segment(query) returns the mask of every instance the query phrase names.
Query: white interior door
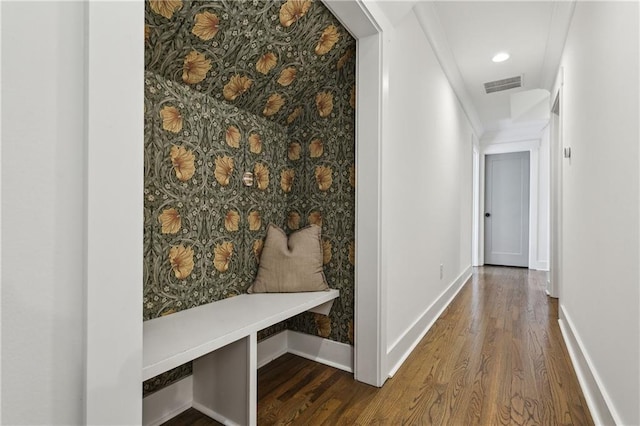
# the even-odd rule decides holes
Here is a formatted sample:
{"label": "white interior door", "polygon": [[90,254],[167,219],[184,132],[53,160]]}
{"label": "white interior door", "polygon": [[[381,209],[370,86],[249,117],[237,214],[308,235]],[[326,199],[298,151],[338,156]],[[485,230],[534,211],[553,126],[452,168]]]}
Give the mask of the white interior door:
{"label": "white interior door", "polygon": [[518,152],[514,153],[486,155],[485,166],[485,264],[511,266],[528,267],[529,253],[529,168],[530,156],[529,152]]}

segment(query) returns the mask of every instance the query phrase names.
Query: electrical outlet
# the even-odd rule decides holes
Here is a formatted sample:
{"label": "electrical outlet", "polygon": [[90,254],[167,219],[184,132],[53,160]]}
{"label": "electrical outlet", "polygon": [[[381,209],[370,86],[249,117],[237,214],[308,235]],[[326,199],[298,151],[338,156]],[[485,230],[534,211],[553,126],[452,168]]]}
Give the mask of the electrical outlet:
{"label": "electrical outlet", "polygon": [[444,272],[444,268],[443,264],[440,264],[440,280],[444,279],[443,278]]}

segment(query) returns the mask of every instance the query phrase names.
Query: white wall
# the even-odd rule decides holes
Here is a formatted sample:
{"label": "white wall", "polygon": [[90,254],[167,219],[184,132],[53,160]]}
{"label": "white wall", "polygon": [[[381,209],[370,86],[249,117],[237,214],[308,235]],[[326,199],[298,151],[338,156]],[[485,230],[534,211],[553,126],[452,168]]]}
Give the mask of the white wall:
{"label": "white wall", "polygon": [[142,292],[142,258],[143,80],[143,2],[2,2],[2,229],[2,425],[140,424],[141,420]]}
{"label": "white wall", "polygon": [[563,279],[560,290],[561,307],[584,356],[617,424],[640,425],[640,385],[639,242],[640,193],[639,177],[639,64],[638,2],[578,2],[576,8],[563,55],[564,76],[562,117],[564,146],[572,147],[572,159],[563,159]]}
{"label": "white wall", "polygon": [[83,263],[84,103],[84,5],[79,2],[2,2],[2,223],[2,425],[31,424],[79,424],[83,423],[84,271]]}
{"label": "white wall", "polygon": [[[387,332],[388,351],[393,351],[395,346],[406,345],[405,339],[415,340],[414,327],[421,327],[420,322],[426,311],[460,275],[468,271],[471,263],[472,186],[472,132],[471,127],[415,15],[412,11],[397,22],[387,51],[389,55],[389,117],[387,137],[383,142],[382,167],[382,200],[384,277],[386,286]],[[444,269],[444,276],[440,280],[440,263]]]}

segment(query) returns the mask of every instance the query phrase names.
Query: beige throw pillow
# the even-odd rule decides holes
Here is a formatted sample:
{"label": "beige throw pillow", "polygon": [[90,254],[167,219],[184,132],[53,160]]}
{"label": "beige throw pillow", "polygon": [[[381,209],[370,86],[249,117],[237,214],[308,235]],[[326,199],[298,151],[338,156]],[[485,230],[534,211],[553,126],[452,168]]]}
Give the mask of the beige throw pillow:
{"label": "beige throw pillow", "polygon": [[316,225],[310,225],[291,234],[288,238],[283,230],[270,223],[268,227],[264,245],[261,255],[257,276],[253,284],[246,292],[251,293],[276,293],[321,291],[329,289],[323,271],[323,256],[321,240],[321,228]]}

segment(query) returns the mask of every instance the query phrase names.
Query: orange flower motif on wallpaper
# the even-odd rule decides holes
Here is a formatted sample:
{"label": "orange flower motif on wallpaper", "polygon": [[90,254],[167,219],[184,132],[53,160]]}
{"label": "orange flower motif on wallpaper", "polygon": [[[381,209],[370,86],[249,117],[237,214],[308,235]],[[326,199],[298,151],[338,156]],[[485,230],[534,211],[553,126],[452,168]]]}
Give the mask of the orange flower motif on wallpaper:
{"label": "orange flower motif on wallpaper", "polygon": [[252,231],[258,231],[261,227],[262,223],[261,216],[259,212],[254,210],[250,212],[248,216],[249,230]]}
{"label": "orange flower motif on wallpaper", "polygon": [[289,144],[288,151],[288,156],[289,160],[294,161],[298,160],[300,159],[301,149],[301,145],[297,142],[292,142]]}
{"label": "orange flower motif on wallpaper", "polygon": [[161,232],[164,234],[174,234],[178,232],[181,228],[181,217],[178,211],[174,208],[165,209],[158,217],[158,220],[161,225]]}
{"label": "orange flower motif on wallpaper", "polygon": [[174,246],[169,250],[169,261],[172,268],[177,279],[182,280],[186,279],[191,273],[194,267],[193,255],[193,251],[192,247],[186,247],[182,245]]}
{"label": "orange flower motif on wallpaper", "polygon": [[225,134],[226,143],[231,147],[235,148],[239,148],[240,144],[241,134],[238,128],[234,126],[229,126],[226,131]]}
{"label": "orange flower motif on wallpaper", "polygon": [[351,186],[351,187],[355,188],[356,184],[356,174],[355,165],[352,164],[349,168],[349,182]]}
{"label": "orange flower motif on wallpaper", "polygon": [[316,96],[315,100],[317,109],[320,117],[326,117],[330,115],[333,109],[333,95],[329,92],[319,92]]}
{"label": "orange flower motif on wallpaper", "polygon": [[308,220],[309,224],[313,224],[321,227],[323,222],[323,218],[321,213],[317,211],[313,211],[308,215]]}
{"label": "orange flower motif on wallpaper", "polygon": [[215,268],[220,272],[225,272],[228,270],[229,266],[233,253],[233,242],[225,242],[221,244],[216,244],[214,251],[214,258],[213,263]]}
{"label": "orange flower motif on wallpaper", "polygon": [[269,171],[267,167],[261,163],[256,163],[254,167],[254,177],[257,183],[258,189],[262,190],[266,190],[269,184]]}
{"label": "orange flower motif on wallpaper", "polygon": [[234,169],[234,162],[233,158],[226,156],[221,157],[217,156],[215,160],[215,168],[214,175],[216,179],[221,186],[225,186],[229,185],[231,175]]}
{"label": "orange flower motif on wallpaper", "polygon": [[282,71],[278,80],[276,81],[282,86],[288,86],[295,80],[297,73],[297,72],[296,68],[292,67],[288,67],[283,70]]}
{"label": "orange flower motif on wallpaper", "polygon": [[236,99],[243,94],[249,90],[253,82],[252,80],[245,76],[241,76],[237,74],[230,78],[229,82],[223,87],[223,95],[226,100],[231,101]]}
{"label": "orange flower motif on wallpaper", "polygon": [[331,187],[332,183],[332,169],[327,166],[317,166],[315,169],[315,176],[318,187],[321,191],[327,191]]}
{"label": "orange flower motif on wallpaper", "polygon": [[170,106],[164,106],[160,111],[160,115],[162,119],[162,128],[167,131],[177,133],[181,131],[183,126],[183,120],[180,111],[176,107]]}
{"label": "orange flower motif on wallpaper", "polygon": [[205,12],[196,14],[195,17],[195,23],[193,28],[192,33],[201,39],[206,41],[211,39],[218,33],[219,27],[219,20],[218,16],[210,12],[206,11]]}
{"label": "orange flower motif on wallpaper", "polygon": [[182,0],[150,0],[149,3],[150,9],[154,12],[168,19],[172,18],[174,13],[182,7]]}
{"label": "orange flower motif on wallpaper", "polygon": [[293,169],[286,169],[281,171],[281,186],[282,190],[286,193],[288,193],[291,191],[293,184],[295,173]]}
{"label": "orange flower motif on wallpaper", "polygon": [[257,71],[265,75],[275,67],[277,63],[277,56],[271,52],[267,52],[259,58],[257,62],[255,67]]}
{"label": "orange flower motif on wallpaper", "polygon": [[348,325],[348,339],[351,344],[355,343],[354,342],[354,333],[353,320],[349,320]]}
{"label": "orange flower motif on wallpaper", "polygon": [[349,243],[348,250],[348,258],[349,262],[351,265],[355,265],[355,245],[354,241],[352,241]]}
{"label": "orange flower motif on wallpaper", "polygon": [[260,257],[263,249],[264,243],[262,239],[259,239],[254,241],[252,248],[253,253],[256,261],[259,263]]}
{"label": "orange flower motif on wallpaper", "polygon": [[181,146],[172,145],[170,152],[170,157],[177,179],[184,182],[192,178],[195,172],[195,155],[190,151]]}
{"label": "orange flower motif on wallpaper", "polygon": [[150,29],[149,25],[145,24],[144,29],[144,36],[145,44],[148,44],[150,40]]}
{"label": "orange flower motif on wallpaper", "polygon": [[303,110],[303,108],[301,107],[296,107],[290,114],[287,118],[287,124],[291,124],[294,121],[302,114]]}
{"label": "orange flower motif on wallpaper", "polygon": [[340,36],[337,28],[333,25],[329,25],[323,32],[315,48],[315,53],[318,55],[323,55],[329,52],[334,46],[338,41]]}
{"label": "orange flower motif on wallpaper", "polygon": [[323,142],[319,139],[315,139],[313,140],[312,140],[309,146],[309,151],[311,159],[312,158],[317,158],[323,155]]}
{"label": "orange flower motif on wallpaper", "polygon": [[256,133],[254,133],[249,136],[248,140],[249,144],[249,151],[255,154],[260,154],[262,151],[262,141],[260,135]]}
{"label": "orange flower motif on wallpaper", "polygon": [[225,229],[231,232],[240,230],[239,229],[240,216],[239,214],[236,210],[230,210],[226,213],[224,221]]}
{"label": "orange flower motif on wallpaper", "polygon": [[355,52],[351,49],[349,49],[342,55],[338,61],[336,66],[338,70],[342,69],[351,58]]}
{"label": "orange flower motif on wallpaper", "polygon": [[184,59],[182,80],[188,84],[195,84],[204,80],[208,71],[212,68],[211,62],[202,54],[196,51],[191,51]]}
{"label": "orange flower motif on wallpaper", "polygon": [[307,13],[311,5],[311,0],[288,0],[281,6],[279,15],[280,23],[285,27],[289,27]]}
{"label": "orange flower motif on wallpaper", "polygon": [[329,317],[325,315],[314,313],[314,318],[317,329],[318,335],[325,338],[329,337],[331,330],[331,321]]}
{"label": "orange flower motif on wallpaper", "polygon": [[281,95],[277,93],[273,93],[268,99],[266,103],[265,107],[263,111],[263,115],[267,116],[271,116],[277,113],[281,109],[285,102]]}
{"label": "orange flower motif on wallpaper", "polygon": [[352,87],[350,93],[350,99],[349,103],[352,108],[355,109],[356,105],[356,89],[355,85],[353,86]]}
{"label": "orange flower motif on wallpaper", "polygon": [[332,256],[332,245],[330,241],[325,239],[326,240],[322,240],[323,259],[323,263],[324,265],[328,264],[331,260]]}
{"label": "orange flower motif on wallpaper", "polygon": [[288,214],[287,221],[287,227],[292,230],[296,230],[299,229],[300,225],[300,214],[296,212],[291,212]]}

